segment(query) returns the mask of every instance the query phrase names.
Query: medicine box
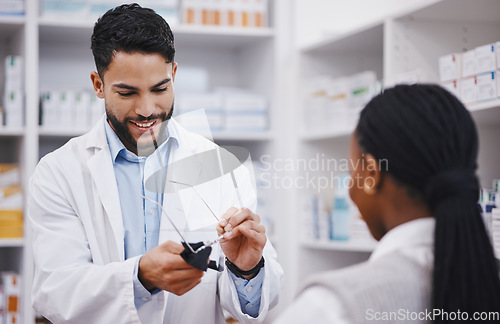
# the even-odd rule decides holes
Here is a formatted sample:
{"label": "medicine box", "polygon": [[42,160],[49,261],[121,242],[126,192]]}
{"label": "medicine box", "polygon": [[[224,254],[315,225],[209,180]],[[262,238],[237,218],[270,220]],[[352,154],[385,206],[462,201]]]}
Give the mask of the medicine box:
{"label": "medicine box", "polygon": [[21,323],[20,316],[20,302],[21,290],[20,275],[16,273],[12,272],[1,272],[1,281],[3,286],[5,302],[5,315],[6,323],[10,324],[14,324]]}
{"label": "medicine box", "polygon": [[87,18],[89,15],[89,6],[86,0],[43,0],[43,3],[41,7],[42,16],[47,17],[61,19],[61,18],[68,19],[80,18],[81,19]]}
{"label": "medicine box", "polygon": [[5,15],[5,14],[10,15],[24,15],[24,1],[26,0],[0,0],[0,14]]}
{"label": "medicine box", "polygon": [[460,99],[464,104],[468,104],[477,102],[477,81],[475,75],[474,77],[470,77],[466,78],[460,80],[459,88],[460,94]]}
{"label": "medicine box", "polygon": [[458,98],[460,98],[460,94],[459,85],[460,83],[456,80],[450,80],[452,81],[443,82],[442,81],[441,86]]}
{"label": "medicine box", "polygon": [[457,80],[461,78],[462,60],[462,54],[448,54],[450,55],[443,56],[439,58],[439,69],[440,81],[446,81]]}
{"label": "medicine box", "polygon": [[476,74],[484,73],[494,71],[496,70],[496,61],[495,44],[489,44],[480,46],[475,49],[476,63]]}
{"label": "medicine box", "polygon": [[497,89],[496,72],[489,72],[480,74],[476,75],[477,83],[477,101],[484,101],[496,99],[497,95]]}
{"label": "medicine box", "polygon": [[462,78],[470,77],[475,75],[476,73],[476,53],[475,49],[463,53],[462,56]]}

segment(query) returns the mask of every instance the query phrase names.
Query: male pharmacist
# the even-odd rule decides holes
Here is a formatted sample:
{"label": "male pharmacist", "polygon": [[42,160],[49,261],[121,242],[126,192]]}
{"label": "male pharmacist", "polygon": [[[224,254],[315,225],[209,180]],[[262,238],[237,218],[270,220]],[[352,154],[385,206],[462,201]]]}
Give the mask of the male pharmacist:
{"label": "male pharmacist", "polygon": [[[152,10],[133,4],[111,9],[99,19],[94,28],[91,44],[97,70],[90,75],[96,95],[105,100],[106,114],[89,133],[71,140],[61,148],[45,156],[38,165],[30,183],[29,215],[33,231],[35,274],[32,298],[35,308],[54,323],[201,323],[225,323],[223,308],[242,323],[261,322],[269,311],[278,301],[282,279],[282,269],[276,260],[276,253],[266,238],[264,226],[260,224],[259,216],[251,211],[255,206],[255,196],[247,169],[240,167],[233,171],[237,182],[236,189],[227,174],[208,181],[202,174],[212,172],[203,161],[189,162],[204,152],[216,149],[216,145],[200,136],[187,132],[172,117],[174,102],[174,83],[177,67],[174,61],[174,39],[168,24]],[[189,265],[181,255],[184,250],[181,237],[190,242],[203,242],[220,236],[224,236],[213,248],[209,258],[218,264],[218,270],[209,269],[205,272]],[[162,190],[173,186],[169,179],[186,179],[185,165],[189,165],[188,176],[196,187],[174,186],[176,190]],[[242,205],[250,208],[235,208],[238,204],[238,195]]]}

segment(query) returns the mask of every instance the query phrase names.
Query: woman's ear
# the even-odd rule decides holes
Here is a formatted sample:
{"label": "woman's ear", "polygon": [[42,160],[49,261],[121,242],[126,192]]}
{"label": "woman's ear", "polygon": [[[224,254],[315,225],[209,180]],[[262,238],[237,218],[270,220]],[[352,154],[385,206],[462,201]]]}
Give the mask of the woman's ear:
{"label": "woman's ear", "polygon": [[96,71],[92,71],[90,75],[90,76],[95,93],[97,96],[98,97],[102,99],[104,98],[104,85],[102,80],[98,73]]}
{"label": "woman's ear", "polygon": [[364,154],[364,161],[363,169],[364,176],[363,191],[368,195],[372,195],[376,194],[381,185],[382,179],[382,173],[380,169],[380,166],[377,159],[371,154]]}

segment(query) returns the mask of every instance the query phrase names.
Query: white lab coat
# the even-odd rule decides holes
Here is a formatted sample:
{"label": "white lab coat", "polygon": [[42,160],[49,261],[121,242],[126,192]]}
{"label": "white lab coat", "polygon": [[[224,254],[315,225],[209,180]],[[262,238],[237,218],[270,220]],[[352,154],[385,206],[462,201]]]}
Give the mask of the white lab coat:
{"label": "white lab coat", "polygon": [[[163,291],[155,295],[137,311],[134,304],[133,274],[137,256],[124,261],[124,231],[119,196],[104,127],[103,118],[89,133],[71,140],[61,148],[45,156],[38,165],[30,182],[29,201],[29,216],[33,232],[33,245],[35,261],[35,275],[32,296],[34,307],[54,323],[174,323],[225,323],[222,307],[241,322],[262,322],[270,308],[277,304],[282,284],[282,269],[276,260],[276,254],[269,241],[264,249],[265,271],[259,316],[255,319],[242,313],[234,284],[226,270],[221,273],[209,269],[204,275],[200,284],[183,296],[179,296]],[[199,214],[200,200],[190,187],[175,193],[165,193],[163,205],[167,213],[185,232],[186,240],[193,242],[216,237],[215,225],[192,231],[197,218],[192,218],[189,231],[185,217]],[[198,190],[217,215],[222,215],[234,202],[234,188],[226,176],[199,186]],[[173,126],[177,129],[180,147],[172,150],[169,162],[177,161],[185,157],[214,148],[215,144],[198,135],[187,132],[172,119]],[[255,195],[250,183],[247,169],[241,167],[235,171],[244,205],[255,208]],[[173,231],[166,217],[162,216],[160,228],[160,243],[169,240],[180,242],[178,235]],[[220,247],[215,245],[210,258],[217,260],[223,257]],[[199,161],[199,170],[193,170],[193,174],[203,174],[203,161]]]}

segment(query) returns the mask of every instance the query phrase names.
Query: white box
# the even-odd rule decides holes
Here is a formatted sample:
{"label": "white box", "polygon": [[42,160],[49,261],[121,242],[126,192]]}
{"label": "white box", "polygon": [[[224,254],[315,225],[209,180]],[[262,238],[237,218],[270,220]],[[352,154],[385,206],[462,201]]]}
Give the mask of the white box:
{"label": "white box", "polygon": [[477,81],[475,76],[473,77],[465,78],[461,80],[460,81],[459,89],[460,91],[460,99],[464,104],[468,104],[477,102]]}
{"label": "white box", "polygon": [[258,112],[256,113],[236,113],[226,114],[225,128],[227,131],[238,132],[244,132],[265,131],[268,127],[267,114]]}
{"label": "white box", "polygon": [[226,113],[239,112],[267,112],[267,101],[265,97],[260,95],[240,94],[234,94],[232,95],[228,95],[225,97],[223,106]]}
{"label": "white box", "polygon": [[75,92],[71,90],[67,90],[65,91],[61,91],[59,105],[60,103],[60,123],[58,127],[64,129],[71,129],[75,127],[76,123],[74,111],[75,105]]}
{"label": "white box", "polygon": [[364,107],[374,95],[377,91],[377,79],[375,71],[365,71],[360,73],[353,75],[349,78],[351,94],[350,92],[350,109],[360,109]]}
{"label": "white box", "polygon": [[5,187],[16,184],[21,184],[21,172],[18,164],[1,164],[0,162],[0,187]]}
{"label": "white box", "polygon": [[444,81],[457,80],[461,78],[462,58],[462,54],[448,54],[450,55],[443,56],[439,58],[439,69],[440,81]]}
{"label": "white box", "polygon": [[14,15],[24,15],[24,0],[0,0],[0,14],[5,15],[3,14]]}
{"label": "white box", "polygon": [[90,123],[91,121],[91,126],[95,125],[103,115],[105,112],[105,104],[104,99],[99,98],[95,95],[91,95],[90,106],[90,112],[91,118]]}
{"label": "white box", "polygon": [[399,73],[394,76],[394,83],[397,84],[407,84],[411,85],[419,83],[421,83],[423,79],[425,81],[424,74],[420,68],[414,68],[416,69],[412,69],[405,72]]}
{"label": "white box", "polygon": [[10,92],[12,91],[17,92],[21,92],[24,88],[24,83],[23,70],[24,72],[23,64],[24,62],[23,57],[10,55],[5,58],[5,78],[4,93]]}
{"label": "white box", "polygon": [[460,83],[456,80],[450,80],[452,81],[443,82],[442,81],[441,86],[458,98],[460,98],[460,94],[459,85]]}
{"label": "white box", "polygon": [[495,43],[496,59],[496,69],[500,69],[500,41]]}
{"label": "white box", "polygon": [[484,73],[489,72],[495,71],[496,67],[495,44],[489,44],[480,46],[475,49],[476,61],[476,74]]}
{"label": "white box", "polygon": [[6,127],[12,127],[14,128],[23,126],[24,115],[23,110],[23,94],[18,91],[10,91],[4,95],[4,107],[5,111],[4,113],[5,123]]}
{"label": "white box", "polygon": [[90,122],[90,102],[91,94],[87,91],[80,91],[75,94],[74,111],[74,120],[73,124],[78,128],[82,129],[87,129],[92,126]]}
{"label": "white box", "polygon": [[476,53],[475,49],[463,53],[462,56],[462,78],[465,78],[473,76],[476,74]]}
{"label": "white box", "polygon": [[476,76],[477,82],[477,101],[484,101],[496,99],[497,95],[497,84],[495,72],[491,72],[487,73],[479,74]]}
{"label": "white box", "polygon": [[41,7],[42,17],[49,17],[59,19],[84,19],[90,16],[89,6],[86,0],[44,0]]}
{"label": "white box", "polygon": [[111,9],[123,3],[119,0],[87,0],[88,6],[88,10],[90,19],[93,21],[97,20],[97,18],[101,16],[106,12]]}

